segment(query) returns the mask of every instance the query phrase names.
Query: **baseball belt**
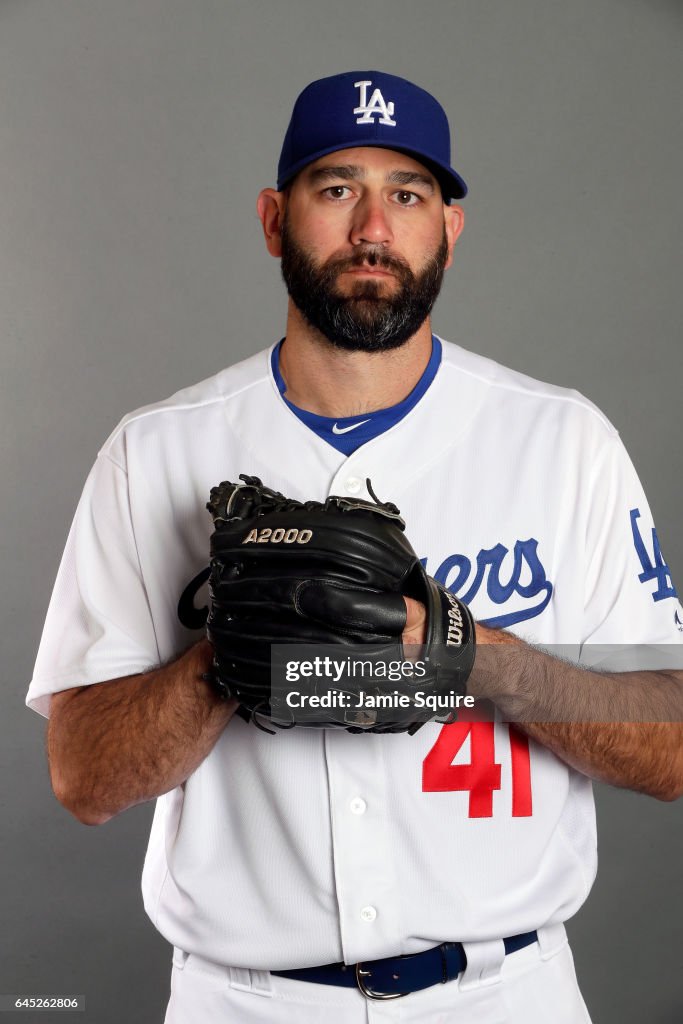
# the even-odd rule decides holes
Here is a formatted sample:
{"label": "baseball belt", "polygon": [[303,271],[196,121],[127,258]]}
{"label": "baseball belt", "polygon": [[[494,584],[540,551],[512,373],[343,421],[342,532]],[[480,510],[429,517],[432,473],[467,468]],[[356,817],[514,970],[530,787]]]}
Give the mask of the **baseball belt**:
{"label": "baseball belt", "polygon": [[[359,988],[366,997],[380,1000],[398,998],[435,985],[453,980],[465,969],[467,961],[464,947],[461,942],[446,942],[422,952],[349,965],[340,963],[302,969],[271,971],[276,976],[315,983]],[[505,954],[509,954],[530,945],[538,940],[537,932],[533,931],[504,939]]]}

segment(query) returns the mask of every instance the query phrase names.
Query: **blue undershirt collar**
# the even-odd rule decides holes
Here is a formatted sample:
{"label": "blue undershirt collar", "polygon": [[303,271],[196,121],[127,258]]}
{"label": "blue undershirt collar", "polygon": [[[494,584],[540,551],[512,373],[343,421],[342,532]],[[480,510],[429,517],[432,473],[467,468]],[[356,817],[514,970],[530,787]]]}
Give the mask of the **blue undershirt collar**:
{"label": "blue undershirt collar", "polygon": [[417,384],[405,399],[393,406],[357,416],[336,418],[321,416],[299,408],[285,397],[286,386],[279,369],[279,355],[284,338],[274,348],[271,355],[272,372],[279,391],[284,401],[296,416],[322,439],[347,456],[352,454],[363,445],[392,427],[407,415],[425,394],[435,377],[441,361],[442,347],[439,339],[432,334],[432,352],[426,368]]}

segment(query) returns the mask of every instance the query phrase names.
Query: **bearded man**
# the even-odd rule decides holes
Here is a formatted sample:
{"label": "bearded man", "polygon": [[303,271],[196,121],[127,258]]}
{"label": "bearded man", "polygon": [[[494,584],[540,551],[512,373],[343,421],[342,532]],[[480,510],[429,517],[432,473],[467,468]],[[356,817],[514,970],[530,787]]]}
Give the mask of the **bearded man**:
{"label": "bearded man", "polygon": [[[259,193],[258,208],[268,252],[280,260],[289,298],[284,340],[216,376],[126,417],[103,446],[80,501],[50,608],[27,702],[47,717],[51,779],[58,799],[83,823],[99,824],[139,802],[158,800],[143,876],[144,907],[175,950],[167,1023],[441,1021],[488,1024],[576,1024],[590,1020],[577,985],[564,925],[590,891],[596,868],[592,777],[671,801],[683,791],[681,637],[673,622],[681,610],[640,483],[614,428],[583,396],[527,378],[436,336],[431,312],[463,226],[464,181],[452,167],[447,116],[433,96],[401,78],[373,70],[337,75],[310,84],[297,100],[283,146],[276,186]],[[477,652],[467,689],[497,707],[494,721],[427,722],[414,736],[298,728],[272,734],[255,728],[213,684],[211,644],[203,634],[210,523],[204,507],[211,486],[249,473],[302,502],[334,495],[370,500],[369,487],[400,507],[412,543],[429,574],[470,609],[476,621]],[[420,643],[425,631],[425,607],[407,598],[403,640]],[[636,645],[679,645],[674,665],[627,658]],[[528,642],[574,650],[576,659],[560,660]],[[657,545],[649,571],[644,563],[645,537]]]}

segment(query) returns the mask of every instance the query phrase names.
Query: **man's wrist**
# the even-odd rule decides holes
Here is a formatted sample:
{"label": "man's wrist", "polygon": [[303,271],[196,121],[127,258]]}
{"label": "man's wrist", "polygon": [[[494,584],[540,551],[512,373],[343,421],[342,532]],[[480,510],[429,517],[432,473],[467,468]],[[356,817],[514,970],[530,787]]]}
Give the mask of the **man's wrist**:
{"label": "man's wrist", "polygon": [[525,654],[529,649],[521,640],[512,634],[503,630],[492,629],[477,622],[476,627],[476,647],[475,660],[467,690],[475,697],[491,700],[505,710],[521,696],[521,680]]}

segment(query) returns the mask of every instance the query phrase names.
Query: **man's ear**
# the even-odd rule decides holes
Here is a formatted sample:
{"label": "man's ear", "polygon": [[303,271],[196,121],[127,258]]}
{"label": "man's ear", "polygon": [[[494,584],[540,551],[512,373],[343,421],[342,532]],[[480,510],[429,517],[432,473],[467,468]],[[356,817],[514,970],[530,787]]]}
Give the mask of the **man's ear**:
{"label": "man's ear", "polygon": [[448,244],[448,255],[445,268],[449,268],[453,261],[453,249],[464,226],[464,211],[458,204],[444,205],[444,215],[445,227]]}
{"label": "man's ear", "polygon": [[262,224],[266,245],[270,254],[275,257],[280,257],[282,252],[281,243],[281,229],[286,203],[286,196],[284,192],[279,192],[271,188],[265,188],[260,192],[257,202],[257,213]]}

